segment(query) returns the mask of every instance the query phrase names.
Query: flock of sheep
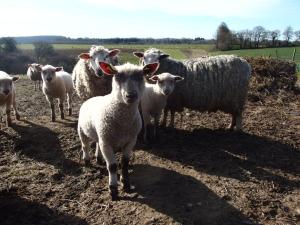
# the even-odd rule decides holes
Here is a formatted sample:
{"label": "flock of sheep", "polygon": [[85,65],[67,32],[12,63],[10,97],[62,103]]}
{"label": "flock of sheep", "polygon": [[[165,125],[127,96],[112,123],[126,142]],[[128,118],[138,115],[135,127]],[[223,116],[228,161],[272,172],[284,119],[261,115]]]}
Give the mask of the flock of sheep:
{"label": "flock of sheep", "polygon": [[[90,163],[90,147],[92,142],[96,143],[95,157],[98,162],[103,155],[109,174],[109,187],[111,199],[115,201],[118,197],[117,164],[114,151],[122,151],[121,168],[121,181],[125,192],[131,191],[128,173],[128,164],[139,133],[144,125],[144,141],[148,142],[150,138],[150,129],[151,118],[154,118],[153,136],[157,137],[157,128],[161,114],[164,108],[163,124],[165,125],[168,111],[171,111],[171,126],[174,126],[174,113],[185,108],[211,112],[219,110],[232,114],[232,120],[229,129],[242,130],[242,114],[246,97],[252,67],[243,59],[235,56],[221,56],[197,58],[181,61],[173,60],[165,53],[157,49],[150,49],[144,52],[133,52],[140,60],[140,65],[127,64],[119,65],[118,55],[120,51],[117,49],[109,50],[101,46],[91,46],[89,53],[83,53],[79,55],[79,60],[75,66],[72,75],[64,71],[62,67],[54,67],[50,65],[29,64],[27,74],[35,83],[35,89],[40,87],[39,83],[42,79],[42,90],[51,108],[51,120],[55,121],[54,99],[58,99],[61,119],[64,119],[64,102],[67,98],[69,115],[72,115],[72,98],[73,90],[84,101],[80,108],[78,123],[78,134],[82,145],[83,159],[86,164]],[[5,106],[7,126],[11,126],[10,106],[13,106],[17,120],[21,119],[16,106],[16,97],[14,83],[18,78],[9,76],[7,73],[0,71],[0,106]]]}

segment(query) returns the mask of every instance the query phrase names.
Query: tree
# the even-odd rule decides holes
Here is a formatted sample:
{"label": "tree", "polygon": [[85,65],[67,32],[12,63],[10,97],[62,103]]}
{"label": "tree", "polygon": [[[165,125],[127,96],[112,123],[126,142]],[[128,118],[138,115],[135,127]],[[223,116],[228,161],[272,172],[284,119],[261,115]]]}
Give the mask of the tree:
{"label": "tree", "polygon": [[287,27],[286,28],[283,32],[283,36],[285,37],[285,39],[288,47],[290,39],[294,36],[293,28],[290,26],[289,26]]}
{"label": "tree", "polygon": [[34,45],[34,52],[38,63],[41,63],[42,60],[46,60],[49,57],[53,56],[55,53],[53,46],[51,44],[44,42],[36,42],[32,45]]}
{"label": "tree", "polygon": [[253,33],[254,37],[255,47],[258,48],[261,40],[263,37],[266,31],[264,27],[260,26],[257,26],[253,28]]}
{"label": "tree", "polygon": [[8,37],[4,37],[6,38],[1,38],[0,43],[0,44],[2,51],[6,53],[11,52],[16,52],[17,50],[17,44],[14,38]]}
{"label": "tree", "polygon": [[223,50],[227,50],[231,49],[231,46],[232,34],[230,30],[226,24],[227,23],[222,22],[219,27],[218,26],[217,33],[216,48],[223,51]]}
{"label": "tree", "polygon": [[299,41],[300,39],[300,30],[294,32],[294,36],[295,36],[297,41]]}
{"label": "tree", "polygon": [[281,34],[280,30],[276,29],[278,30],[274,30],[270,32],[270,34],[272,41],[272,46],[275,47],[276,45],[276,39],[277,41],[280,36],[280,32]]}

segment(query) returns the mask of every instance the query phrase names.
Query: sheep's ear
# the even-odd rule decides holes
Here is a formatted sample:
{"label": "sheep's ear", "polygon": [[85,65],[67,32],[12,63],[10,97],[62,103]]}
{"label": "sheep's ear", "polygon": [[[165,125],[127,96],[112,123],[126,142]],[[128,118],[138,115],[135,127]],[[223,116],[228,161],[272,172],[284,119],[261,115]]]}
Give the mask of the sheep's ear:
{"label": "sheep's ear", "polygon": [[88,54],[90,53],[81,53],[78,57],[81,59],[87,60],[91,58],[92,57]]}
{"label": "sheep's ear", "polygon": [[109,56],[112,57],[113,57],[119,54],[120,52],[120,50],[118,49],[114,49],[109,51]]}
{"label": "sheep's ear", "polygon": [[31,67],[31,64],[27,64],[28,67]]}
{"label": "sheep's ear", "polygon": [[17,81],[19,78],[20,77],[12,77],[12,81]]}
{"label": "sheep's ear", "polygon": [[159,56],[159,60],[164,59],[169,57],[169,55],[167,54],[163,54]]}
{"label": "sheep's ear", "polygon": [[39,72],[43,71],[42,70],[42,65],[38,64],[36,67]]}
{"label": "sheep's ear", "polygon": [[183,81],[185,79],[183,77],[179,76],[174,76],[174,80],[177,82]]}
{"label": "sheep's ear", "polygon": [[118,73],[117,69],[112,65],[104,62],[99,62],[99,65],[101,69],[103,72],[104,73],[107,75],[113,75]]}
{"label": "sheep's ear", "polygon": [[143,71],[145,75],[149,75],[149,74],[151,75],[155,73],[159,67],[159,63],[150,63],[152,64],[148,64],[143,67]]}
{"label": "sheep's ear", "polygon": [[63,67],[56,67],[55,70],[55,72],[58,72],[63,70]]}
{"label": "sheep's ear", "polygon": [[140,52],[133,52],[133,55],[139,58],[143,58],[144,57],[144,53]]}
{"label": "sheep's ear", "polygon": [[159,80],[158,76],[156,75],[155,75],[151,77],[148,79],[155,82]]}

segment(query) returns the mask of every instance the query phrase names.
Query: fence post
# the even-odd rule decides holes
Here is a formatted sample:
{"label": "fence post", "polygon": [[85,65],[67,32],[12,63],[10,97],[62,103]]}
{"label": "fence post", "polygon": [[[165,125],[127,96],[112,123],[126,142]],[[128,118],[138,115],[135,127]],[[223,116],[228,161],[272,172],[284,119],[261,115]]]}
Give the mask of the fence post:
{"label": "fence post", "polygon": [[278,53],[276,48],[275,51],[276,57],[278,60]]}
{"label": "fence post", "polygon": [[293,52],[292,61],[295,61],[296,49],[296,47]]}

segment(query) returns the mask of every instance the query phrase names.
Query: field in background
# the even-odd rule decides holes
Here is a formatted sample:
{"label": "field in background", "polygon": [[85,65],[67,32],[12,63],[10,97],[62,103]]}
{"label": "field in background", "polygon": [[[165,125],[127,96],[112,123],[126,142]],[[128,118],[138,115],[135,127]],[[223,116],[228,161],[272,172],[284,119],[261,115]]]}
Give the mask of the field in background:
{"label": "field in background", "polygon": [[[276,58],[290,60],[292,59],[294,49],[296,49],[295,62],[300,65],[300,47],[269,48],[259,49],[249,49],[226,51],[215,51],[214,45],[206,44],[155,44],[153,45],[106,45],[104,46],[111,49],[114,48],[118,48],[122,51],[120,56],[122,62],[127,62],[136,63],[137,60],[132,54],[133,51],[143,51],[151,47],[158,48],[165,52],[169,54],[176,59],[181,59],[194,57],[198,57],[204,55],[232,54],[240,56],[252,56],[257,57],[259,56]],[[53,44],[54,48],[59,52],[63,52],[67,54],[78,55],[79,53],[88,51],[91,45],[89,44]],[[33,44],[21,44],[17,46],[26,52],[33,54]]]}

